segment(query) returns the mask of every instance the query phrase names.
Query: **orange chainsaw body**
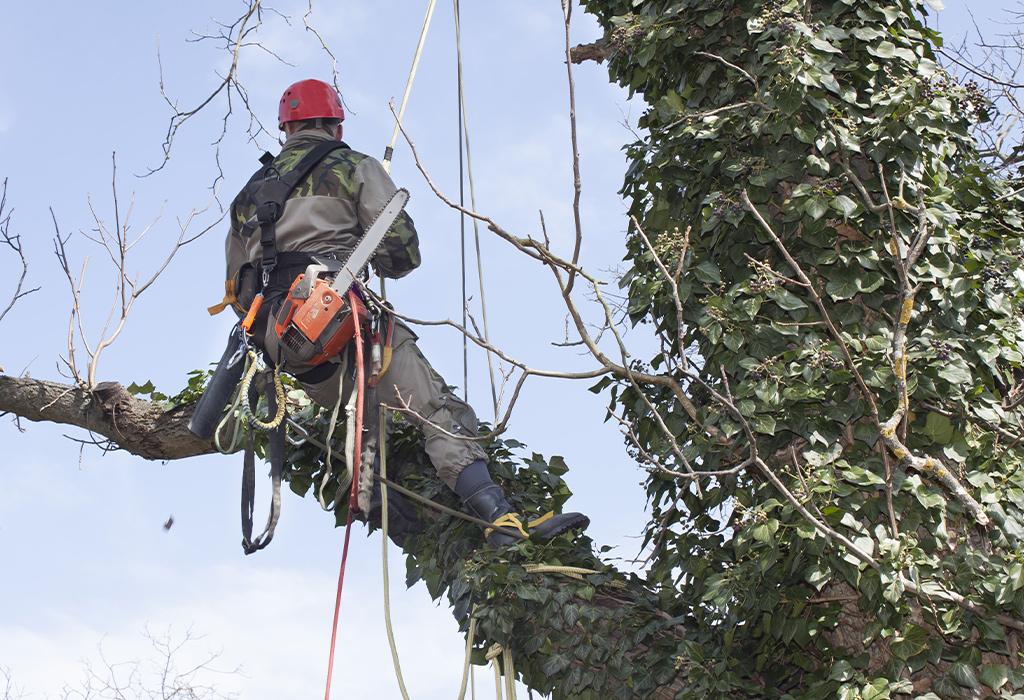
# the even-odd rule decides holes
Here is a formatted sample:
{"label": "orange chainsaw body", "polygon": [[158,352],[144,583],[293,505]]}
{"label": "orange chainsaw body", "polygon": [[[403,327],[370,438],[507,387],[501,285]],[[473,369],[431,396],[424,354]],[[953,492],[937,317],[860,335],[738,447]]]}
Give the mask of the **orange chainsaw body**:
{"label": "orange chainsaw body", "polygon": [[[299,275],[293,283],[276,319],[275,330],[280,339],[281,349],[287,362],[308,365],[316,365],[339,353],[353,337],[356,331],[356,321],[346,298],[342,296],[324,279],[317,279],[307,298],[295,298],[293,294],[306,275]],[[365,318],[366,310],[362,301],[356,296],[358,318]]]}

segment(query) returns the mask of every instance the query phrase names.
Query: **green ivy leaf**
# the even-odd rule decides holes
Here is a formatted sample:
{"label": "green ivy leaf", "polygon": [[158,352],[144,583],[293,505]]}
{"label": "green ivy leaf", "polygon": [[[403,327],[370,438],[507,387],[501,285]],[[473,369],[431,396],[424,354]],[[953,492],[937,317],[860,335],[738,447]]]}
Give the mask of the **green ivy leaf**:
{"label": "green ivy leaf", "polygon": [[960,385],[969,385],[972,381],[972,376],[970,371],[960,358],[955,358],[943,364],[938,371],[939,376],[946,380],[955,386]]}
{"label": "green ivy leaf", "polygon": [[769,519],[764,523],[754,526],[751,533],[754,538],[761,542],[767,543],[771,542],[779,527],[779,522],[775,519]]}
{"label": "green ivy leaf", "polygon": [[705,260],[693,269],[697,279],[706,284],[717,284],[721,283],[721,275],[717,266],[709,260]]}
{"label": "green ivy leaf", "polygon": [[831,200],[831,205],[836,211],[840,213],[846,218],[850,217],[857,213],[859,207],[855,201],[845,195],[840,195]]}
{"label": "green ivy leaf", "polygon": [[894,58],[896,54],[896,47],[892,42],[886,41],[882,41],[877,47],[869,46],[867,47],[868,53],[881,58],[890,59]]}
{"label": "green ivy leaf", "polygon": [[752,419],[751,422],[752,426],[756,432],[764,434],[773,435],[775,434],[776,422],[775,418],[769,415],[759,414]]}
{"label": "green ivy leaf", "polygon": [[1004,665],[1000,664],[984,665],[978,677],[980,681],[993,690],[997,691],[1010,680],[1011,669]]}
{"label": "green ivy leaf", "polygon": [[847,270],[842,270],[837,277],[828,282],[826,286],[826,291],[834,301],[853,298],[860,290],[857,278]]}
{"label": "green ivy leaf", "polygon": [[918,625],[908,624],[901,637],[895,640],[890,644],[890,648],[893,654],[898,658],[905,661],[928,649],[929,641],[928,631]]}
{"label": "green ivy leaf", "polygon": [[128,392],[134,395],[145,395],[150,394],[156,389],[151,380],[148,380],[141,386],[134,382],[127,387]]}
{"label": "green ivy leaf", "polygon": [[954,430],[949,417],[933,412],[929,412],[923,431],[923,435],[929,439],[932,443],[941,445],[948,444],[952,439],[954,434]]}
{"label": "green ivy leaf", "polygon": [[949,670],[949,674],[960,686],[976,690],[981,690],[981,685],[973,667],[965,662],[961,661],[952,665]]}
{"label": "green ivy leaf", "polygon": [[565,654],[558,653],[550,656],[541,664],[541,671],[547,676],[552,676],[559,673],[569,666],[572,661],[571,657]]}
{"label": "green ivy leaf", "polygon": [[889,682],[887,678],[877,678],[870,683],[864,686],[861,691],[861,697],[865,700],[884,700],[890,697]]}
{"label": "green ivy leaf", "polygon": [[825,196],[817,195],[813,195],[807,202],[804,209],[811,218],[816,221],[824,216],[828,212],[829,206],[829,200]]}
{"label": "green ivy leaf", "polygon": [[777,288],[769,293],[769,297],[781,308],[787,311],[792,311],[807,308],[807,304],[787,290],[781,288]]}
{"label": "green ivy leaf", "polygon": [[895,605],[899,603],[903,596],[905,591],[905,586],[901,578],[895,576],[889,583],[884,586],[883,591],[883,596],[886,600]]}

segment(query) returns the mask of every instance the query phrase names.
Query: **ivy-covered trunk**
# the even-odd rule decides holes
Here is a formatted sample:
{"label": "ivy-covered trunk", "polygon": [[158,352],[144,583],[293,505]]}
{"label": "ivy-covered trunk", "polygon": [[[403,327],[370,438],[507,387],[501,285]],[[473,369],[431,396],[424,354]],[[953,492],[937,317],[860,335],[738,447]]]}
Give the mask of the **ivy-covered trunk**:
{"label": "ivy-covered trunk", "polygon": [[631,204],[630,267],[624,278],[632,322],[651,325],[662,339],[662,350],[642,370],[671,376],[690,387],[693,411],[665,390],[637,383],[604,381],[652,473],[647,487],[655,508],[647,536],[655,551],[649,583],[670,588],[687,612],[678,660],[683,697],[865,698],[1006,695],[1024,687],[1019,648],[1024,618],[1022,426],[1024,255],[1019,185],[981,162],[969,132],[991,109],[977,89],[946,74],[935,59],[939,36],[924,24],[927,7],[920,1],[583,0],[613,47],[610,76],[647,100],[643,138],[630,146],[624,192]]}

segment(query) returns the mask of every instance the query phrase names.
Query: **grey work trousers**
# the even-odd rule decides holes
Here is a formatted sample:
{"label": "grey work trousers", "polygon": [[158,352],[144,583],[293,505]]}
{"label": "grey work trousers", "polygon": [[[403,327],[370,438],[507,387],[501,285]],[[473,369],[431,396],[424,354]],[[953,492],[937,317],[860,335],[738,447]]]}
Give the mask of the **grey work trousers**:
{"label": "grey work trousers", "polygon": [[[433,369],[416,344],[417,336],[407,326],[396,319],[392,338],[393,346],[391,362],[377,384],[378,399],[386,406],[403,410],[405,418],[422,429],[426,437],[426,451],[440,478],[454,491],[457,478],[463,469],[475,460],[488,458],[477,441],[463,439],[476,436],[478,421],[474,411],[466,402],[450,392],[442,377]],[[312,384],[301,383],[307,394],[319,405],[331,408],[336,405],[339,395],[347,397],[353,383],[351,373],[346,371],[340,362],[336,371],[327,379]]]}

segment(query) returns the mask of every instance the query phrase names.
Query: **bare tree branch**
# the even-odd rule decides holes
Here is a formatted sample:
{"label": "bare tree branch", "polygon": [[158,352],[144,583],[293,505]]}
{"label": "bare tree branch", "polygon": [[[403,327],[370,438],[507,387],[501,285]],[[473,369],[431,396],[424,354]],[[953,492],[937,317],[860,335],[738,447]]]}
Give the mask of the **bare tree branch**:
{"label": "bare tree branch", "polygon": [[19,299],[39,290],[39,286],[23,292],[25,279],[28,271],[28,265],[21,244],[20,235],[12,235],[9,229],[12,212],[6,210],[6,202],[8,180],[5,178],[2,185],[2,194],[0,194],[0,236],[3,244],[10,248],[18,257],[21,267],[21,272],[10,303],[0,313],[0,322],[5,317]]}
{"label": "bare tree branch", "polygon": [[190,629],[177,641],[170,630],[158,635],[146,628],[143,633],[152,646],[154,654],[151,658],[117,662],[109,661],[100,644],[97,649],[101,664],[97,667],[88,661],[84,661],[85,675],[76,687],[66,684],[60,695],[61,700],[126,700],[130,698],[148,698],[154,700],[232,700],[238,697],[238,693],[223,693],[217,688],[216,677],[240,674],[240,668],[222,669],[215,666],[222,652],[206,652],[197,660],[191,660],[194,655],[191,648],[201,638]]}
{"label": "bare tree branch", "polygon": [[[114,217],[112,226],[105,223],[90,201],[90,208],[96,224],[92,234],[80,231],[81,235],[103,249],[117,270],[115,287],[117,300],[112,307],[94,348],[90,347],[86,330],[83,324],[82,291],[89,258],[84,259],[77,281],[71,271],[71,265],[66,245],[72,236],[62,237],[54,216],[56,235],[54,240],[55,252],[70,286],[72,297],[72,307],[68,338],[68,357],[63,359],[71,372],[72,378],[84,388],[96,387],[97,366],[101,353],[116,340],[124,328],[135,301],[146,291],[165,270],[178,251],[212,228],[216,222],[197,235],[186,238],[186,234],[195,217],[207,211],[216,199],[216,190],[208,204],[202,210],[193,210],[184,220],[178,219],[179,234],[170,252],[148,280],[140,282],[137,271],[132,277],[127,271],[129,251],[156,225],[163,213],[162,208],[153,221],[134,239],[129,239],[130,221],[134,200],[122,220],[116,181],[116,156],[112,156],[112,194]],[[89,358],[84,378],[76,364],[74,347],[76,320],[78,334]]]}

